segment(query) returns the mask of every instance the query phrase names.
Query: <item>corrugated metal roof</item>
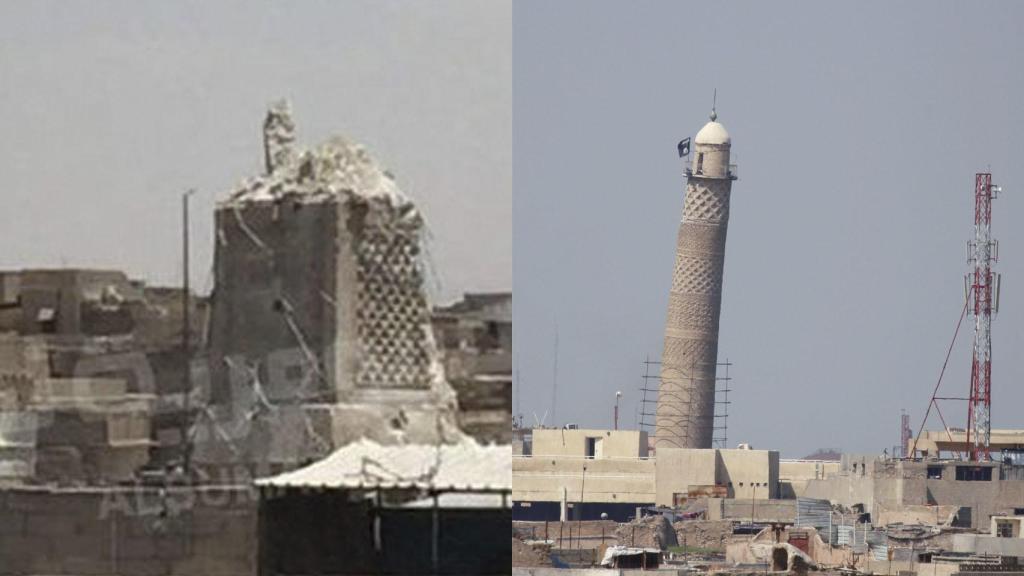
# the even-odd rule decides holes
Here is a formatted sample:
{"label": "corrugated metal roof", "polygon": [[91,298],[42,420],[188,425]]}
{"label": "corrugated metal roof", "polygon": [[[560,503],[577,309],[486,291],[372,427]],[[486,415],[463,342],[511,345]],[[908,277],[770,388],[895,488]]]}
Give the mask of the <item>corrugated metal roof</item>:
{"label": "corrugated metal roof", "polygon": [[481,446],[471,439],[452,445],[383,445],[364,439],[339,449],[326,458],[303,468],[272,477],[255,480],[256,486],[297,487],[317,487],[343,489],[409,488],[445,491],[511,491],[511,446]]}

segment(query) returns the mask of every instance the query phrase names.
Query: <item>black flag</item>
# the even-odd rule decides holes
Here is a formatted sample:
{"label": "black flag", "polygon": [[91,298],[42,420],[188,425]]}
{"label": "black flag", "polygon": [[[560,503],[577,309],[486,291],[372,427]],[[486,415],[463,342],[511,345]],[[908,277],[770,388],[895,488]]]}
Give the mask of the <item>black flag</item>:
{"label": "black flag", "polygon": [[678,151],[680,159],[681,158],[689,155],[690,149],[690,138],[682,139],[678,144]]}

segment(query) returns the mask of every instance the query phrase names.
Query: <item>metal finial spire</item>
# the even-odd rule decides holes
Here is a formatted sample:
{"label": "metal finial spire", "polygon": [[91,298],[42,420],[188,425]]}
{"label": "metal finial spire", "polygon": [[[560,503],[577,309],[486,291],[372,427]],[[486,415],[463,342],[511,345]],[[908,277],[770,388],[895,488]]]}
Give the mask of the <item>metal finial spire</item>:
{"label": "metal finial spire", "polygon": [[717,121],[716,103],[717,105],[717,88],[714,89],[712,112],[710,116],[711,121]]}

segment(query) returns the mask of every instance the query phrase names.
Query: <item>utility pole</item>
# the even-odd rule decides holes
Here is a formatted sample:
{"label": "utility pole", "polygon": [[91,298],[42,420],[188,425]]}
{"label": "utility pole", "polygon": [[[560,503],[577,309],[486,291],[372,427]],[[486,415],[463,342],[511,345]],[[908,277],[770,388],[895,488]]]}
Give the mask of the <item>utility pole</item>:
{"label": "utility pole", "polygon": [[552,424],[554,427],[558,427],[557,415],[557,403],[558,397],[557,393],[558,381],[558,330],[557,319],[555,325],[553,363],[553,379],[551,401]]}
{"label": "utility pole", "polygon": [[183,409],[181,421],[180,439],[182,455],[182,469],[186,479],[191,480],[191,443],[189,439],[191,423],[191,403],[192,383],[191,370],[190,281],[189,254],[189,199],[196,191],[191,189],[182,195],[182,240],[183,262],[182,299],[182,335],[183,367]]}
{"label": "utility pole", "polygon": [[617,390],[615,399],[614,420],[614,430],[618,431],[619,402],[620,398],[622,397],[622,392]]}
{"label": "utility pole", "polygon": [[753,531],[753,526],[755,523],[755,508],[756,488],[756,484],[753,486],[751,502],[752,506],[751,525]]}
{"label": "utility pole", "polygon": [[577,509],[577,549],[580,549],[582,533],[582,518],[584,494],[585,481],[586,465],[584,464],[582,468],[581,489],[579,506]]}

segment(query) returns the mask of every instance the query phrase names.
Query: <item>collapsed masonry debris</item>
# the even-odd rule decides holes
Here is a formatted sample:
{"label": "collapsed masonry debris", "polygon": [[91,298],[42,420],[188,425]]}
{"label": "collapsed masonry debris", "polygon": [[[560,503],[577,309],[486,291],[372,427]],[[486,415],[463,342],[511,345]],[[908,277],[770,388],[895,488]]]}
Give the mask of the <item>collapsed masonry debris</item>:
{"label": "collapsed masonry debris", "polygon": [[634,548],[623,546],[611,546],[605,549],[600,565],[609,568],[652,570],[657,569],[660,564],[662,555],[661,550],[657,548]]}
{"label": "collapsed masonry debris", "polygon": [[550,557],[551,549],[550,545],[535,543],[527,543],[517,535],[512,535],[512,567],[545,567],[553,565]]}
{"label": "collapsed masonry debris", "polygon": [[733,534],[733,522],[728,520],[709,521],[695,520],[686,520],[676,522],[672,525],[676,534],[677,543],[685,548],[698,548],[704,550],[724,553],[726,546]]}

